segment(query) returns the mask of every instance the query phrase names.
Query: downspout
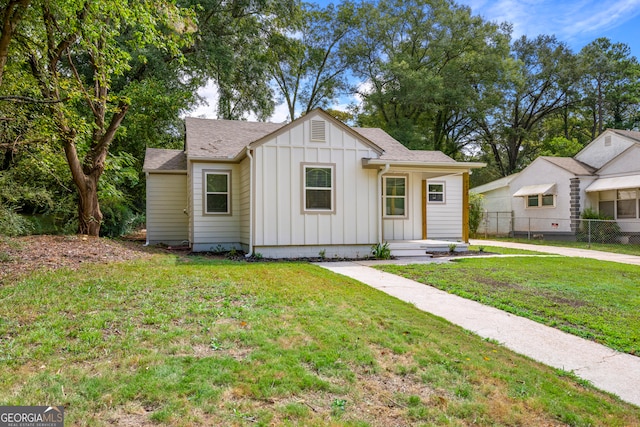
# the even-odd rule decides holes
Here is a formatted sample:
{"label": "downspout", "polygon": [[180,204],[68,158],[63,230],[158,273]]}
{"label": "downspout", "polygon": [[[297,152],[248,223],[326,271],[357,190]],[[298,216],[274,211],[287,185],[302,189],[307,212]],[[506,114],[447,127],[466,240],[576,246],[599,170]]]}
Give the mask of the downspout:
{"label": "downspout", "polygon": [[377,199],[378,221],[378,243],[383,244],[383,225],[382,227],[383,219],[382,194],[382,177],[390,168],[390,164],[385,164],[384,168],[379,171],[377,175],[377,191],[378,195]]}
{"label": "downspout", "polygon": [[249,165],[250,172],[249,173],[249,244],[248,242],[249,249],[245,257],[248,258],[253,255],[253,159],[250,148],[248,146],[245,153],[249,159],[250,164]]}
{"label": "downspout", "polygon": [[[146,185],[145,206],[145,216],[147,213],[147,209],[146,204],[149,202],[147,202],[149,199],[149,194],[148,185]],[[146,241],[144,245],[145,246],[149,246],[150,242],[149,243],[148,233],[147,231],[146,236]],[[149,171],[145,172],[145,182],[148,182],[149,178]]]}

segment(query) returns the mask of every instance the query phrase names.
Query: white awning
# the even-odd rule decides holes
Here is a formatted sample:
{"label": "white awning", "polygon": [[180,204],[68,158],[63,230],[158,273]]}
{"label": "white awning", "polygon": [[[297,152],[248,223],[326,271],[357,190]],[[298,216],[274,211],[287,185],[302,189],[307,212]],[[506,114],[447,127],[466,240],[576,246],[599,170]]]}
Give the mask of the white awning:
{"label": "white awning", "polygon": [[556,184],[554,183],[547,184],[540,184],[534,185],[524,186],[514,193],[513,197],[524,197],[532,195],[536,195],[540,194],[547,195],[555,194]]}
{"label": "white awning", "polygon": [[585,191],[588,192],[592,192],[612,190],[623,189],[636,188],[640,188],[640,175],[629,175],[631,176],[626,176],[606,178],[601,178],[594,181]]}

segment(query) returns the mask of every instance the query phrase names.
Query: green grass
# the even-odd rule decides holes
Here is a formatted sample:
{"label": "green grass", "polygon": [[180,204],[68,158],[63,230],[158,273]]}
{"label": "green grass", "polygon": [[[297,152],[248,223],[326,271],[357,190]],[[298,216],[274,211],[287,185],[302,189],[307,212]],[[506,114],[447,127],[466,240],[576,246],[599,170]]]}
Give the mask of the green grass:
{"label": "green grass", "polygon": [[489,254],[494,254],[517,255],[544,255],[547,253],[543,252],[522,249],[508,248],[492,246],[478,245],[469,245],[469,251],[475,251],[480,252],[480,250]]}
{"label": "green grass", "polygon": [[160,254],[150,261],[105,265],[87,265],[79,270],[38,274],[0,288],[0,405],[65,405],[66,426],[145,425],[250,425],[303,426],[470,425],[503,426],[522,425],[627,426],[640,424],[640,409],[600,392],[567,373],[542,366],[369,287],[311,265],[296,263],[238,263],[197,258],[186,260]]}
{"label": "green grass", "polygon": [[640,256],[640,245],[636,244],[627,244],[613,243],[609,244],[605,243],[591,243],[591,246],[586,242],[555,241],[551,240],[533,240],[509,238],[490,238],[490,240],[511,242],[538,245],[565,247],[596,250],[600,251]]}
{"label": "green grass", "polygon": [[633,354],[640,354],[640,280],[640,269],[636,266],[580,258],[558,257],[467,259],[444,265],[378,266],[385,271],[395,273],[449,292],[499,308],[601,343],[617,350]]}

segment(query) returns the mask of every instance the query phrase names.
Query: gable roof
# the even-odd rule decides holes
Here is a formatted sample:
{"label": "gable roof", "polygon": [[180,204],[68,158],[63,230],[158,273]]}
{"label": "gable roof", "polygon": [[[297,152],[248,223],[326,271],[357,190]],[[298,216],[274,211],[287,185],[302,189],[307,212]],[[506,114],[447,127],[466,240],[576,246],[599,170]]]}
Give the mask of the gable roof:
{"label": "gable roof", "polygon": [[178,156],[179,150],[167,150],[162,154],[150,148],[145,157],[145,170],[162,171],[185,171],[187,159],[232,162],[236,162],[244,156],[247,148],[253,148],[275,137],[301,122],[319,115],[324,119],[343,129],[381,155],[376,159],[363,159],[370,162],[371,167],[377,167],[378,162],[403,164],[409,166],[426,166],[441,165],[458,169],[462,168],[466,169],[485,166],[485,164],[457,162],[440,151],[410,150],[383,130],[378,128],[353,128],[346,125],[321,109],[317,109],[290,123],[274,123],[207,119],[186,117],[185,122],[186,133],[185,148],[182,156]]}
{"label": "gable roof", "polygon": [[143,171],[174,172],[187,172],[187,158],[185,152],[182,150],[167,149],[147,148],[145,153],[145,157],[143,167]]}
{"label": "gable roof", "polygon": [[378,128],[351,128],[356,132],[372,141],[384,151],[380,158],[381,160],[396,161],[440,162],[455,163],[455,160],[439,151],[415,150],[410,150],[396,140],[383,130]]}
{"label": "gable roof", "polygon": [[573,158],[569,157],[562,157],[542,156],[541,158],[575,175],[591,175],[595,172],[595,168],[592,167]]}
{"label": "gable roof", "polygon": [[186,147],[189,158],[200,159],[225,160],[233,159],[241,153],[251,143],[287,125],[283,123],[256,122],[194,118],[188,117],[185,119],[186,135]]}
{"label": "gable roof", "polygon": [[343,128],[365,143],[381,153],[380,159],[391,161],[409,161],[435,163],[457,163],[453,159],[439,151],[410,150],[383,130],[378,128],[359,128],[347,126],[319,108],[289,124],[281,123],[256,122],[192,118],[185,118],[186,134],[186,144],[187,154],[190,159],[222,160],[231,161],[242,155],[248,146],[255,146],[276,136],[295,124],[319,114],[326,120],[330,121]]}
{"label": "gable roof", "polygon": [[509,186],[512,180],[519,176],[520,172],[517,172],[512,174],[505,177],[499,178],[495,180],[473,188],[469,191],[479,194],[495,190]]}
{"label": "gable roof", "polygon": [[640,132],[636,131],[623,130],[613,129],[607,129],[615,133],[633,140],[637,143],[640,143]]}

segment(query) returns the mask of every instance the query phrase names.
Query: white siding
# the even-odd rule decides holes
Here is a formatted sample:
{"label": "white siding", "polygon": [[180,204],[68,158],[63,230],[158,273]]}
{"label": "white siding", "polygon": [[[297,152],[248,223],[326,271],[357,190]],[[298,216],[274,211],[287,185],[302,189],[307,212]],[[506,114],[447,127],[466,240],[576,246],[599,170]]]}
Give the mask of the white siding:
{"label": "white siding", "polygon": [[[192,188],[193,224],[194,237],[192,241],[193,249],[197,251],[203,251],[216,250],[219,246],[225,249],[233,247],[238,249],[242,248],[241,225],[242,209],[243,201],[241,188],[242,176],[240,164],[209,163],[203,162],[192,162],[191,169]],[[218,215],[204,214],[203,205],[203,171],[231,171],[231,215]]]}
{"label": "white siding", "polygon": [[384,176],[399,176],[403,174],[408,174],[407,205],[408,214],[406,218],[398,219],[391,219],[387,218],[383,220],[383,240],[387,241],[402,240],[417,240],[422,239],[422,223],[423,219],[422,194],[422,181],[429,177],[426,183],[445,183],[445,203],[427,203],[427,239],[460,240],[462,236],[462,175],[452,175],[433,178],[428,176],[429,174],[420,171],[392,170]]}
{"label": "white siding", "polygon": [[[574,158],[595,168],[600,168],[608,162],[620,154],[632,145],[634,144],[626,138],[609,131],[605,131],[586,147],[575,156]],[[611,137],[611,141],[610,145],[605,145],[605,140],[607,137]]]}
{"label": "white siding", "polygon": [[428,239],[458,240],[462,238],[462,207],[463,197],[462,193],[463,181],[462,175],[456,175],[439,178],[434,178],[427,181],[427,183],[432,183],[445,182],[445,203],[431,203],[427,202],[427,235]]}
{"label": "white siding", "polygon": [[605,178],[610,175],[613,176],[618,176],[631,174],[635,175],[640,173],[640,147],[636,145],[620,156],[613,160],[598,171],[599,178]]}
{"label": "white siding", "polygon": [[[310,121],[306,120],[256,147],[254,156],[255,160],[255,240],[256,252],[275,246],[295,247],[310,245],[334,246],[339,245],[369,245],[377,242],[377,229],[376,170],[362,169],[361,158],[378,157],[374,151],[347,131],[327,121],[326,142],[311,141]],[[333,213],[303,213],[302,208],[303,184],[302,167],[303,163],[320,163],[333,165],[335,176],[335,208]],[[315,257],[320,249],[313,248]],[[327,256],[330,251],[327,247]]]}
{"label": "white siding", "polygon": [[240,220],[240,242],[247,245],[249,241],[250,225],[250,162],[249,158],[245,158],[240,164],[239,173],[239,205],[238,205]]}
{"label": "white siding", "polygon": [[162,243],[173,245],[180,244],[188,240],[188,217],[184,211],[187,207],[187,174],[168,174],[148,173],[146,183],[146,205],[147,239],[150,244]]}
{"label": "white siding", "polygon": [[[483,193],[483,210],[487,212],[512,212],[512,198],[509,186],[505,186],[494,190],[487,191]],[[472,188],[471,192],[476,192]]]}
{"label": "white siding", "polygon": [[[526,168],[511,184],[512,195],[524,186],[555,183],[556,187],[556,207],[526,207],[527,197],[513,197],[512,204],[515,220],[514,227],[516,231],[529,230],[533,232],[540,231],[571,232],[570,213],[570,181],[575,175],[543,159],[537,159]],[[558,224],[557,228],[552,224]],[[531,220],[524,220],[531,217]]]}

